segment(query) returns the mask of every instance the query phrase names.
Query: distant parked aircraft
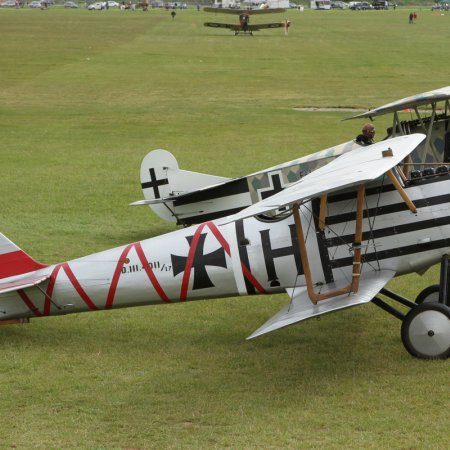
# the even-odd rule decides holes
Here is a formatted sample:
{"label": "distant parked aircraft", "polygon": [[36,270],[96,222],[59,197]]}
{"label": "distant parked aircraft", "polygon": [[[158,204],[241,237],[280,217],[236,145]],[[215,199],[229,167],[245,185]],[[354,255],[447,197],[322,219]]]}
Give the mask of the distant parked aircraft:
{"label": "distant parked aircraft", "polygon": [[217,8],[205,7],[204,11],[209,12],[239,15],[239,24],[233,24],[217,22],[205,22],[204,25],[209,27],[230,29],[235,32],[235,35],[242,34],[246,34],[253,35],[253,31],[258,31],[262,29],[277,28],[283,28],[288,29],[290,25],[290,22],[286,20],[282,22],[278,22],[259,24],[250,24],[250,15],[273,13],[281,13],[287,11],[282,8],[274,8],[272,9],[264,7],[257,9],[249,9]]}

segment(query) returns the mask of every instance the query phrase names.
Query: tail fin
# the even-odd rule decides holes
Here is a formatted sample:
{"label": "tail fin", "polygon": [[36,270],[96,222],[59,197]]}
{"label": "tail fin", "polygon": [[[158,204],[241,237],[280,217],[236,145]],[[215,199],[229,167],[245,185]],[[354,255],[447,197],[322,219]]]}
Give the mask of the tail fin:
{"label": "tail fin", "polygon": [[[165,150],[159,149],[151,152],[146,155],[142,162],[140,172],[141,185],[143,190],[145,200],[161,199],[175,197],[201,189],[212,185],[230,180],[227,178],[179,169],[178,163],[175,157],[169,152]],[[157,215],[166,220],[172,221],[176,221],[176,217],[168,209],[164,204],[151,204],[150,206]]]}
{"label": "tail fin", "polygon": [[47,267],[47,266],[34,260],[27,254],[0,232],[0,279],[20,275],[38,270]]}

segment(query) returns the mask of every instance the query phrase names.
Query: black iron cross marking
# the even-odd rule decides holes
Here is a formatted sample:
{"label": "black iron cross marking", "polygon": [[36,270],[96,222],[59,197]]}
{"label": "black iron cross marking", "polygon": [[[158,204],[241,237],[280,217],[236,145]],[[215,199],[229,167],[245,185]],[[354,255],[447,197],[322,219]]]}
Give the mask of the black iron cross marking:
{"label": "black iron cross marking", "polygon": [[147,182],[141,184],[143,190],[144,189],[149,188],[153,188],[155,198],[160,198],[159,187],[157,186],[167,185],[169,182],[168,178],[157,180],[154,168],[149,168],[150,176],[151,181]]}
{"label": "black iron cross marking", "polygon": [[[195,251],[192,266],[194,270],[194,277],[193,290],[206,288],[215,286],[210,279],[206,270],[206,266],[213,266],[227,268],[225,253],[222,247],[206,255],[203,254],[205,239],[207,235],[206,233],[201,233]],[[171,254],[172,265],[174,276],[176,276],[180,273],[185,271],[187,261],[187,257]],[[192,244],[193,236],[186,236],[190,247]]]}
{"label": "black iron cross marking", "polygon": [[277,193],[282,191],[284,188],[281,183],[281,178],[279,173],[274,173],[276,174],[271,174],[270,176],[272,180],[273,189],[271,190],[264,191],[260,191],[261,195],[261,200],[263,200]]}

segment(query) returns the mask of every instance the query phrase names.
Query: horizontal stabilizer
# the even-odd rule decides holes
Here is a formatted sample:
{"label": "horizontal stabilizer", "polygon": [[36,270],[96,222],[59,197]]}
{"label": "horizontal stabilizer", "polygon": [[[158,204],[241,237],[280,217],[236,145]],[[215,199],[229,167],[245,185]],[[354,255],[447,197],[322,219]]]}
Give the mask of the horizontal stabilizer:
{"label": "horizontal stabilizer", "polygon": [[38,285],[49,278],[51,277],[51,273],[47,274],[39,275],[33,274],[29,274],[25,276],[16,278],[14,281],[4,281],[0,282],[0,295],[8,292],[15,291]]}
{"label": "horizontal stabilizer", "polygon": [[180,196],[176,196],[174,197],[167,197],[155,199],[141,200],[130,203],[129,206],[134,206],[151,205],[162,204],[167,203],[171,201],[175,201]]}
{"label": "horizontal stabilizer", "polygon": [[[359,289],[357,293],[346,294],[320,301],[315,306],[310,300],[305,286],[292,288],[287,291],[292,300],[288,305],[247,338],[251,339],[301,321],[334,311],[369,302],[390,280],[395,275],[395,271],[385,270],[377,272],[372,272],[368,274],[362,274],[359,285]],[[321,291],[322,293],[336,288],[335,283],[326,286]]]}

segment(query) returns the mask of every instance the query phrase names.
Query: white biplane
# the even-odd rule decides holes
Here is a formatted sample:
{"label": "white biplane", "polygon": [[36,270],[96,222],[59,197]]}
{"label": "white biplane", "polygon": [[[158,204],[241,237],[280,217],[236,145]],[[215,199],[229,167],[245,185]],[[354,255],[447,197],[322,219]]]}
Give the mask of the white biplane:
{"label": "white biplane", "polygon": [[[176,158],[167,150],[155,150],[146,155],[141,164],[140,177],[144,200],[136,201],[131,205],[148,205],[158,215],[166,220],[173,221],[181,225],[190,225],[233,214],[280,191],[299,181],[302,177],[327,164],[341,154],[351,151],[360,146],[353,140],[346,142],[306,156],[238,178],[233,179],[184,170],[180,169]],[[372,119],[385,114],[393,114],[393,124],[387,131],[386,139],[397,136],[418,133],[426,133],[426,139],[412,153],[403,166],[403,170],[406,176],[416,180],[423,177],[429,177],[446,169],[445,164],[450,162],[450,131],[449,127],[450,115],[450,86],[393,102],[350,118],[350,119],[367,118]],[[402,113],[406,111],[410,114],[412,110],[416,117],[402,120]]]}
{"label": "white biplane", "polygon": [[[367,147],[357,146],[333,158],[325,165],[300,177],[288,187],[248,205],[238,203],[239,211],[222,217],[156,237],[55,265],[45,265],[35,261],[5,236],[0,235],[0,314],[4,322],[77,312],[243,295],[288,293],[288,305],[250,336],[252,338],[313,317],[371,301],[402,320],[401,335],[405,347],[413,356],[426,359],[447,358],[450,354],[450,309],[447,296],[449,275],[447,255],[450,249],[450,174],[442,170],[435,176],[407,179],[405,168],[413,153],[430,141],[425,134],[416,133],[394,137]],[[424,303],[415,303],[387,290],[385,286],[393,277],[413,272],[421,273],[440,261],[442,266],[440,289],[423,294]],[[171,165],[154,168],[151,187],[160,200],[171,183],[160,179],[161,174],[180,170]],[[207,178],[188,173],[193,186],[199,178],[195,191],[205,203],[204,192],[210,191],[209,198],[214,199],[215,187],[201,189]],[[383,295],[411,309],[405,315],[383,300]],[[208,181],[224,187],[228,182],[210,177]],[[157,207],[166,208],[169,218],[174,218],[164,199]],[[169,160],[170,154],[162,153]]]}

